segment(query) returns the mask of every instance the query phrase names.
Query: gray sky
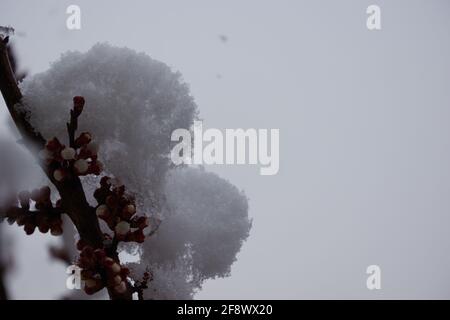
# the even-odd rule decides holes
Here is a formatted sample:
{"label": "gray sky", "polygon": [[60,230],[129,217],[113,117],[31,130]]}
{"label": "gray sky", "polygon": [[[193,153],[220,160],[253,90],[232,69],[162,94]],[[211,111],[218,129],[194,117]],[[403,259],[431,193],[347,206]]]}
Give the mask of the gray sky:
{"label": "gray sky", "polygon": [[[450,127],[447,122],[450,117],[450,22],[448,18],[450,3],[446,0],[414,1],[349,0],[269,1],[207,0],[173,1],[44,1],[2,0],[0,7],[0,24],[14,26],[23,36],[14,37],[22,64],[32,73],[43,71],[63,52],[69,50],[85,51],[100,40],[142,51],[180,71],[190,85],[206,127],[223,128],[280,128],[280,170],[277,176],[260,176],[256,166],[217,166],[209,168],[245,190],[250,200],[250,214],[254,219],[251,234],[233,266],[231,278],[208,281],[196,298],[268,298],[450,298]],[[64,289],[64,268],[56,263],[49,264],[46,244],[48,237],[36,234],[31,238],[15,232],[19,254],[18,269],[10,284],[16,298],[56,298]],[[366,27],[366,7],[377,3],[382,9],[382,31],[368,31]],[[65,25],[68,4],[79,4],[82,14],[82,31],[68,31]],[[382,270],[382,290],[369,291],[366,287],[366,266],[378,264]],[[221,33],[228,37],[228,42],[219,41]],[[2,100],[0,114],[5,118],[5,108]],[[7,134],[3,123],[0,133]]]}

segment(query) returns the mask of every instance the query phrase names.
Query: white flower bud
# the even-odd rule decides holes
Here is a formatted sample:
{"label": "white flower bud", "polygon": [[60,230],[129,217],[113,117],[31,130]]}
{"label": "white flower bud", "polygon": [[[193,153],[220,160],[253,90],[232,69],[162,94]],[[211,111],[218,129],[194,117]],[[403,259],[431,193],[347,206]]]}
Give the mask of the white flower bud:
{"label": "white flower bud", "polygon": [[93,141],[91,141],[86,147],[86,148],[89,152],[93,154],[97,154],[99,149],[99,147],[97,143]]}
{"label": "white flower bud", "polygon": [[75,157],[76,153],[75,149],[68,147],[67,147],[61,151],[61,157],[65,160],[73,160]]}
{"label": "white flower bud", "polygon": [[78,159],[74,164],[74,166],[76,170],[79,174],[83,174],[87,172],[89,166],[87,161],[83,159]]}
{"label": "white flower bud", "polygon": [[125,221],[122,221],[118,223],[115,228],[115,232],[119,235],[126,235],[130,230],[130,225],[129,223]]}

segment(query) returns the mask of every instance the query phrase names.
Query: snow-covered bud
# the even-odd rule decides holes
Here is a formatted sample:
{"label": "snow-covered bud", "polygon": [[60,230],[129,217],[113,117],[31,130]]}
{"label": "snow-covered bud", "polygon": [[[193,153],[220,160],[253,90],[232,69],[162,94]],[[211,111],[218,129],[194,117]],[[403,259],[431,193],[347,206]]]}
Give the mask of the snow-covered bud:
{"label": "snow-covered bud", "polygon": [[69,147],[65,147],[61,152],[61,157],[65,160],[73,160],[75,157],[76,153],[75,149]]}
{"label": "snow-covered bud", "polygon": [[115,228],[115,231],[117,235],[122,236],[126,235],[130,230],[130,225],[129,223],[125,221],[122,221],[118,223]]}
{"label": "snow-covered bud", "polygon": [[109,210],[107,206],[103,204],[99,206],[98,206],[96,210],[96,215],[101,218],[109,215]]}
{"label": "snow-covered bud", "polygon": [[88,171],[89,165],[87,161],[83,159],[79,159],[74,163],[74,167],[77,173],[80,174],[84,174]]}
{"label": "snow-covered bud", "polygon": [[66,176],[66,172],[62,169],[56,169],[53,174],[54,179],[59,182],[63,181],[64,180]]}

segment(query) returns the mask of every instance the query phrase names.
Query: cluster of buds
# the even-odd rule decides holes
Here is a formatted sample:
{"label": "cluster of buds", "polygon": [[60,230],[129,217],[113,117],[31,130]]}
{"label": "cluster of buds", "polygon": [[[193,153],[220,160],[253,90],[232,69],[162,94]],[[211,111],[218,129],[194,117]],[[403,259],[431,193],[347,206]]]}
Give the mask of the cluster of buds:
{"label": "cluster of buds", "polygon": [[128,268],[123,267],[113,259],[107,256],[104,249],[94,249],[86,244],[85,245],[81,239],[77,244],[77,248],[81,251],[80,254],[77,265],[82,269],[81,274],[82,279],[84,282],[84,289],[87,294],[91,295],[106,287],[111,288],[118,294],[122,294],[126,292],[127,288],[127,278],[130,272]]}
{"label": "cluster of buds", "polygon": [[56,137],[47,142],[45,149],[41,151],[41,157],[49,167],[53,168],[53,177],[56,181],[60,182],[66,179],[70,179],[71,175],[83,176],[90,174],[99,175],[103,169],[103,166],[101,162],[97,160],[97,147],[94,143],[90,143],[91,139],[91,135],[84,131],[76,140],[77,148],[65,147]]}
{"label": "cluster of buds", "polygon": [[[60,201],[57,202],[54,208],[50,198],[50,188],[46,186],[42,188],[34,190],[31,193],[27,191],[21,192],[18,196],[20,207],[16,206],[9,209],[7,213],[7,220],[10,225],[16,222],[18,226],[24,226],[24,229],[27,235],[31,235],[37,227],[40,232],[45,233],[49,232],[55,236],[61,235],[63,231],[62,226],[61,211]],[[30,211],[30,206],[33,200],[36,211]]]}
{"label": "cluster of buds", "polygon": [[[40,157],[48,167],[52,170],[54,179],[59,182],[69,179],[72,175],[81,176],[90,174],[99,175],[103,169],[103,164],[97,159],[98,147],[92,140],[92,135],[88,132],[84,132],[74,139],[72,144],[68,147],[63,144],[55,137],[47,142],[44,149],[40,153]],[[72,119],[76,119],[82,112],[84,105],[84,98],[78,96],[73,98],[74,106],[72,113]],[[73,123],[69,125],[75,126]]]}
{"label": "cluster of buds", "polygon": [[95,191],[94,196],[99,204],[96,209],[96,213],[99,218],[105,221],[111,230],[114,231],[115,238],[120,241],[142,243],[145,239],[144,229],[149,225],[148,217],[136,215],[136,208],[134,199],[125,193],[125,187],[122,185],[118,186],[114,186],[111,179],[108,177],[103,177],[100,182],[100,187]]}

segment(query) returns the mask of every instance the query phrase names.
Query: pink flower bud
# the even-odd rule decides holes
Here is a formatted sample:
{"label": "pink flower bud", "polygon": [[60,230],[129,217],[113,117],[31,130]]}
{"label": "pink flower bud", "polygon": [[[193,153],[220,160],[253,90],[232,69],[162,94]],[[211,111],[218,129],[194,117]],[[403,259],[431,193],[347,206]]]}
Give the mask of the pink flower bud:
{"label": "pink flower bud", "polygon": [[97,216],[102,218],[108,216],[109,214],[109,210],[107,206],[103,204],[103,205],[98,206],[96,210],[96,214]]}
{"label": "pink flower bud", "polygon": [[66,176],[66,172],[65,174],[64,170],[60,169],[56,169],[53,174],[54,179],[59,182],[63,181]]}
{"label": "pink flower bud", "polygon": [[85,103],[85,99],[81,96],[75,96],[73,99],[74,109],[74,113],[75,111],[76,115],[80,115],[83,110],[84,105]]}
{"label": "pink flower bud", "polygon": [[122,211],[122,215],[124,219],[130,219],[136,212],[136,208],[133,204],[129,204],[125,206]]}
{"label": "pink flower bud", "polygon": [[110,268],[112,272],[116,274],[120,272],[121,268],[119,264],[117,263],[113,263]]}
{"label": "pink flower bud", "polygon": [[47,141],[46,145],[46,149],[48,149],[50,151],[58,151],[63,148],[63,146],[56,137],[52,139]]}
{"label": "pink flower bud", "polygon": [[90,133],[86,132],[84,132],[75,140],[75,144],[80,147],[85,145],[89,144],[92,138]]}

